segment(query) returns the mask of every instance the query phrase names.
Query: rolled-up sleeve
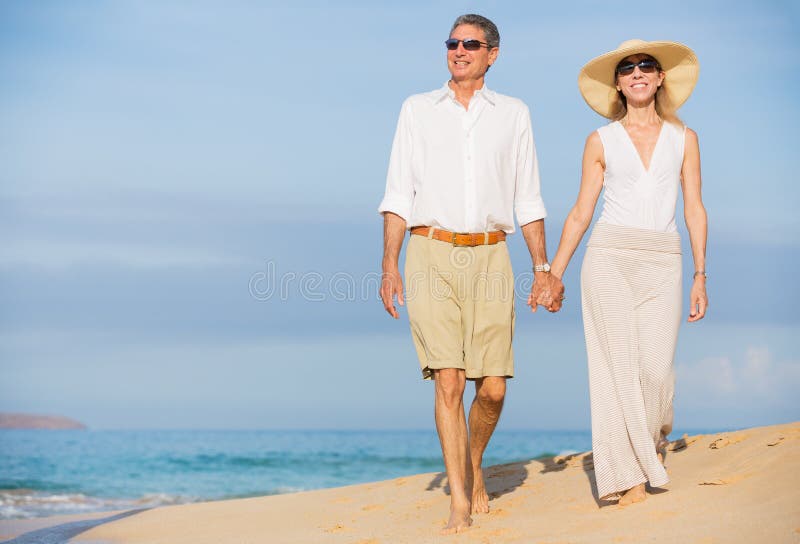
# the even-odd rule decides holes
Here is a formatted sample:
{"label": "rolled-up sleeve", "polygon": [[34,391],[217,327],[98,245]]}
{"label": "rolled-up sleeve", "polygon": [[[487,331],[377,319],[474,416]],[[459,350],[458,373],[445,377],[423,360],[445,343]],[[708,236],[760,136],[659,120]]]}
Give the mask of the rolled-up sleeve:
{"label": "rolled-up sleeve", "polygon": [[408,222],[412,211],[414,195],[414,186],[412,161],[413,157],[412,114],[410,101],[406,100],[402,106],[394,138],[388,170],[384,197],[378,208],[378,213],[391,212],[397,214]]}
{"label": "rolled-up sleeve", "polygon": [[526,106],[521,114],[517,163],[514,202],[515,215],[520,226],[546,217],[546,209],[541,195],[538,163],[529,110]]}

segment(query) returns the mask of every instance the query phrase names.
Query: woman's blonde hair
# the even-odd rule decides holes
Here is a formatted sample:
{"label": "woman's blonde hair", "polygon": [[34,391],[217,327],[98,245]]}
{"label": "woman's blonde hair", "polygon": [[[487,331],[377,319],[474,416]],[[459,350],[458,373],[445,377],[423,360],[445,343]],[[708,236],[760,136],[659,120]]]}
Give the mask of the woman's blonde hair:
{"label": "woman's blonde hair", "polygon": [[[685,125],[676,113],[677,109],[669,98],[669,93],[667,92],[668,82],[665,78],[656,93],[655,98],[655,104],[656,112],[662,120],[681,126]],[[617,91],[617,95],[612,106],[612,121],[619,121],[626,117],[627,113],[627,101],[624,95],[621,91]],[[615,82],[619,76],[615,74]]]}

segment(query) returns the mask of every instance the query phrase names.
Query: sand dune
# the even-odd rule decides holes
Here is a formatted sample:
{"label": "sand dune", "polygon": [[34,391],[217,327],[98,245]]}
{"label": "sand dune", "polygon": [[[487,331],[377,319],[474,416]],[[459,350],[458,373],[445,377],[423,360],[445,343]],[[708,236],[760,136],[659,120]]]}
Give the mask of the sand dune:
{"label": "sand dune", "polygon": [[[471,543],[604,543],[675,542],[703,544],[739,542],[800,543],[800,422],[719,434],[688,437],[670,443],[666,464],[672,481],[666,489],[650,490],[646,502],[625,507],[599,502],[594,495],[592,457],[587,453],[491,467],[486,474],[492,512],[474,517],[474,526],[462,534],[445,538],[436,534],[446,520],[448,505],[446,481],[442,474],[426,474],[369,484],[294,494],[163,507],[145,511],[95,526],[73,537],[69,542],[167,544],[244,543],[346,543],[361,544],[450,542]],[[10,527],[7,522],[0,532],[7,535],[24,530],[23,522]]]}

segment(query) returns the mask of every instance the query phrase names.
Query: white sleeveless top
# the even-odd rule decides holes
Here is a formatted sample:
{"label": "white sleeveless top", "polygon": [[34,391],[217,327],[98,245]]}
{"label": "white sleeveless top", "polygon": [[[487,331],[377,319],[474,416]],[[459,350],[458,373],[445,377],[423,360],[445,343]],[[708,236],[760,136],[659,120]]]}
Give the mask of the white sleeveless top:
{"label": "white sleeveless top", "polygon": [[597,129],[603,145],[605,160],[604,187],[604,206],[598,222],[664,232],[677,232],[675,214],[684,154],[685,128],[664,121],[651,159],[649,170],[646,170],[630,137],[621,123],[617,121]]}

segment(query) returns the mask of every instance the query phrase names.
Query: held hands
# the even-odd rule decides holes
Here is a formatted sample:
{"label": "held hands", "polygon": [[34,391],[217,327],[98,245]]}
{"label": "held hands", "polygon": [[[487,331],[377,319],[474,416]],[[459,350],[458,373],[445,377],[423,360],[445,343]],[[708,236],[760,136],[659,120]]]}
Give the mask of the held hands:
{"label": "held hands", "polygon": [[540,304],[553,314],[561,309],[564,298],[564,286],[561,279],[549,273],[541,272],[536,272],[535,279],[527,303],[531,308],[532,312],[536,312]]}
{"label": "held hands", "polygon": [[548,274],[551,286],[552,303],[546,308],[551,312],[558,312],[562,307],[565,296],[564,297],[565,288],[561,279],[552,274]]}
{"label": "held hands", "polygon": [[687,322],[694,322],[704,318],[708,305],[708,298],[706,292],[706,278],[701,275],[696,275],[690,293],[690,314]]}
{"label": "held hands", "polygon": [[394,303],[394,297],[397,296],[397,301],[400,306],[404,306],[403,289],[403,285],[401,276],[397,268],[392,268],[388,269],[384,269],[381,282],[380,295],[386,310],[393,318],[398,319],[399,315]]}

